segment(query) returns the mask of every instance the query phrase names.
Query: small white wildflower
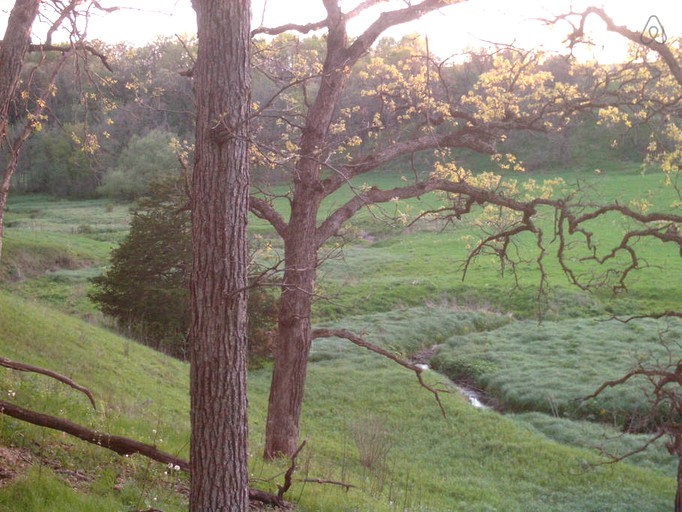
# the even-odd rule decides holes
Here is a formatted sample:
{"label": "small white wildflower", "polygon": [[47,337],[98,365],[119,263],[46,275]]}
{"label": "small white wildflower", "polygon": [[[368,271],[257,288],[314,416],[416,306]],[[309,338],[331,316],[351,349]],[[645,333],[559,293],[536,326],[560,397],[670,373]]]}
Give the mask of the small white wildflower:
{"label": "small white wildflower", "polygon": [[16,396],[16,392],[15,391],[10,389],[9,391],[8,389],[8,396],[10,397],[14,397]]}
{"label": "small white wildflower", "polygon": [[180,470],[180,466],[178,465],[176,465],[172,468],[176,471],[179,471]]}

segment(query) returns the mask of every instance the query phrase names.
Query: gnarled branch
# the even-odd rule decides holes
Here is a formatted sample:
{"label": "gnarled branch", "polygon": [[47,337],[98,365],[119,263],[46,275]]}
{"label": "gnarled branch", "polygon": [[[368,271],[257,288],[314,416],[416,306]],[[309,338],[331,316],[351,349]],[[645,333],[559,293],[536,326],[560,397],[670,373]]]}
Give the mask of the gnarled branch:
{"label": "gnarled branch", "polygon": [[322,328],[312,330],[312,339],[336,337],[346,339],[356,345],[367,349],[375,353],[383,356],[408,369],[415,372],[420,385],[429,391],[433,394],[437,402],[443,417],[446,417],[446,412],[441,400],[439,393],[444,392],[449,392],[448,390],[436,389],[425,382],[422,375],[424,369],[384,349],[365,340],[359,336],[345,329],[332,329]]}
{"label": "gnarled branch", "polygon": [[96,404],[93,393],[87,388],[80,385],[71,379],[63,375],[48,369],[14,361],[4,357],[0,357],[0,366],[12,369],[18,371],[36,373],[50,377],[71,387],[85,394],[88,398],[94,410],[96,408]]}

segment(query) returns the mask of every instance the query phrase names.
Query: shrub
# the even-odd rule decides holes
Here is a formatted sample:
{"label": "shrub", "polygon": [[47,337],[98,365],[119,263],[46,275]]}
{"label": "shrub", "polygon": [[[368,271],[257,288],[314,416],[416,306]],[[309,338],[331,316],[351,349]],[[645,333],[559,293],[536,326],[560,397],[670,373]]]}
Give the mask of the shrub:
{"label": "shrub", "polygon": [[380,417],[372,415],[352,424],[351,428],[353,438],[358,450],[359,461],[362,466],[370,469],[374,469],[384,466],[388,455],[392,447],[392,440],[389,431]]}
{"label": "shrub", "polygon": [[[189,284],[191,272],[191,214],[185,207],[187,200],[183,181],[179,176],[152,183],[147,196],[141,197],[132,213],[130,232],[120,245],[112,251],[110,266],[104,274],[91,280],[94,286],[88,295],[104,313],[114,318],[123,332],[145,344],[179,358],[186,359],[188,347],[187,335],[190,321],[189,296]],[[270,354],[270,332],[273,327],[276,313],[276,300],[271,287],[254,286],[250,291],[249,304],[249,362],[253,367]]]}

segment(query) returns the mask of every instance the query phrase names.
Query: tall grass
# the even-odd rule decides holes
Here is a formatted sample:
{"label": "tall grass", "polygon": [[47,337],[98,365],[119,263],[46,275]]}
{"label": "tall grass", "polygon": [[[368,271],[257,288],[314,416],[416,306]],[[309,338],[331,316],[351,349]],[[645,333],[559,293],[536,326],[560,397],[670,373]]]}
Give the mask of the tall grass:
{"label": "tall grass", "polygon": [[603,382],[619,378],[641,361],[654,363],[682,356],[682,347],[676,343],[682,333],[682,323],[673,321],[669,322],[649,320],[634,321],[627,324],[613,320],[578,319],[559,322],[544,322],[522,321],[507,325],[495,331],[462,336],[458,334],[448,339],[434,361],[435,367],[455,380],[467,380],[486,390],[507,408],[520,411],[539,411],[562,417],[577,417],[623,425],[648,413],[647,381],[634,379],[627,385],[607,390],[596,399],[585,401],[581,400],[595,391]]}

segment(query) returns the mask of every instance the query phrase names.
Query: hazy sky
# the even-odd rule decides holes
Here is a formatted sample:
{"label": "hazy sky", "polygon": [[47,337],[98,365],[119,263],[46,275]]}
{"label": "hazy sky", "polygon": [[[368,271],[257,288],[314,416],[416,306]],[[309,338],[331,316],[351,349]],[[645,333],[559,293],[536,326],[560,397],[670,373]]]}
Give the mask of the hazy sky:
{"label": "hazy sky", "polygon": [[[393,30],[387,34],[397,37],[410,32],[428,35],[431,47],[435,53],[443,57],[458,53],[469,47],[479,47],[488,42],[513,43],[527,48],[544,46],[551,50],[559,49],[568,29],[565,25],[549,29],[533,18],[545,18],[568,11],[571,4],[576,10],[590,4],[604,6],[616,21],[640,32],[651,15],[657,15],[670,38],[682,35],[682,2],[669,0],[548,0],[470,0],[427,15],[419,21]],[[110,42],[125,41],[138,45],[146,44],[158,35],[191,34],[195,32],[196,21],[190,0],[100,0],[101,4],[127,6],[124,10],[94,17],[89,23],[89,36]],[[253,0],[253,23],[258,26],[264,14],[265,26],[275,26],[283,23],[317,21],[325,15],[320,0]],[[625,52],[622,38],[604,33],[602,23],[593,21],[596,46],[585,55],[589,58],[593,54],[601,61],[618,60]],[[378,11],[360,19],[350,27],[351,34],[360,30],[374,19]],[[0,0],[0,15],[13,5],[13,1]],[[344,10],[348,10],[359,1],[347,0],[342,3]],[[404,0],[395,0],[386,5],[401,6]]]}

